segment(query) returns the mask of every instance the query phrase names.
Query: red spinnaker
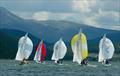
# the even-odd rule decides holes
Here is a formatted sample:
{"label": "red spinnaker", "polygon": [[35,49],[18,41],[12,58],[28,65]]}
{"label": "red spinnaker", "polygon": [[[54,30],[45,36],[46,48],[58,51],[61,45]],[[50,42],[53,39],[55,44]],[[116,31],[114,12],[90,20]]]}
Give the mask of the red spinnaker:
{"label": "red spinnaker", "polygon": [[41,55],[41,61],[43,61],[46,56],[46,49],[44,43],[42,43],[41,52],[42,50]]}
{"label": "red spinnaker", "polygon": [[[44,61],[44,60],[46,56],[46,48],[43,42],[41,48],[38,44],[36,51],[42,51],[41,52],[41,58],[40,56],[41,59],[40,60],[41,62]],[[40,49],[41,49],[42,50],[40,50]]]}

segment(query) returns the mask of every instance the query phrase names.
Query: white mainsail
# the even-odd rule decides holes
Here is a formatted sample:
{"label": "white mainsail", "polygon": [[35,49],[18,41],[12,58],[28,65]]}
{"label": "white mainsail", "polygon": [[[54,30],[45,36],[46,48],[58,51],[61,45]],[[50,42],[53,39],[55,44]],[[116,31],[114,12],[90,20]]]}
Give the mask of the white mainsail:
{"label": "white mainsail", "polygon": [[55,43],[54,47],[54,51],[52,56],[52,60],[55,60],[56,61],[60,59],[63,59],[67,51],[67,48],[65,44],[61,38],[60,40]]}
{"label": "white mainsail", "polygon": [[19,41],[18,46],[18,50],[15,60],[19,60],[28,59],[30,55],[32,52],[33,48],[33,44],[31,40],[28,36],[28,33],[26,33],[26,35],[20,38]]}
{"label": "white mainsail", "polygon": [[38,50],[37,48],[36,53],[34,59],[34,60],[38,62],[41,61],[41,55],[42,49],[41,51],[43,41],[41,39],[41,41],[38,46]]}
{"label": "white mainsail", "polygon": [[111,40],[106,37],[106,35],[104,35],[104,37],[100,40],[99,47],[99,57],[98,62],[102,62],[102,61],[107,59],[111,59],[114,53],[115,49],[113,44]]}

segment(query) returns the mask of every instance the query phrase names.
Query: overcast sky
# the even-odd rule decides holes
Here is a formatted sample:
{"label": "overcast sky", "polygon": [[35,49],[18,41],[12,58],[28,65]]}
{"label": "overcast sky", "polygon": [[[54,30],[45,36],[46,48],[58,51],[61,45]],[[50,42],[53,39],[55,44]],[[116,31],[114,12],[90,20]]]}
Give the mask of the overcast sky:
{"label": "overcast sky", "polygon": [[11,11],[15,14],[25,19],[45,20],[64,20],[71,21],[83,24],[91,25],[92,26],[105,28],[109,29],[120,30],[120,0],[0,0],[0,7],[4,7]]}

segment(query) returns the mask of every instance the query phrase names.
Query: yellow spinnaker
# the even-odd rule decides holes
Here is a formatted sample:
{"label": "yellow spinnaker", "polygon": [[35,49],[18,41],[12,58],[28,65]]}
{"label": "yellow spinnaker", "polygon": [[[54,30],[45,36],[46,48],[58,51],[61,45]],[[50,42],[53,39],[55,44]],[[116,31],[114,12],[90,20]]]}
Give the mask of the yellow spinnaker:
{"label": "yellow spinnaker", "polygon": [[[84,33],[81,33],[81,41],[82,49],[81,47],[82,51],[82,60],[86,58],[88,55],[87,40],[86,37]],[[71,46],[74,46],[77,42],[79,38],[78,34],[74,36],[71,41]],[[73,48],[72,50],[74,51]]]}

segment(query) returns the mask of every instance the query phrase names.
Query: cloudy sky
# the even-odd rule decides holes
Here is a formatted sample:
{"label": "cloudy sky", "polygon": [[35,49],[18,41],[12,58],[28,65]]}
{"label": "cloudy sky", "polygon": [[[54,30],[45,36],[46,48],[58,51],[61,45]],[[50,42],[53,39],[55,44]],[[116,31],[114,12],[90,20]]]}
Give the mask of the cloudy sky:
{"label": "cloudy sky", "polygon": [[49,20],[64,20],[71,21],[83,24],[85,24],[101,28],[111,29],[116,30],[120,30],[120,0],[0,0],[0,7],[4,7],[11,11],[15,14],[25,19],[33,19],[42,21]]}

